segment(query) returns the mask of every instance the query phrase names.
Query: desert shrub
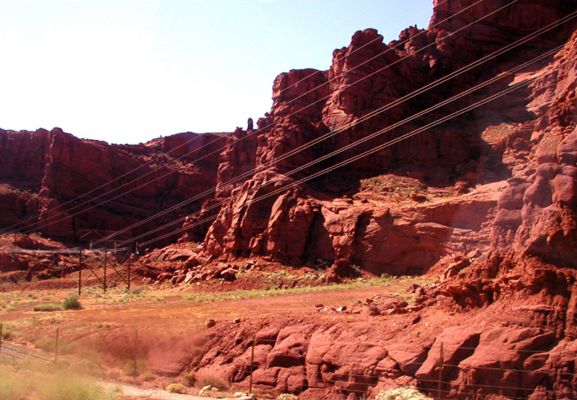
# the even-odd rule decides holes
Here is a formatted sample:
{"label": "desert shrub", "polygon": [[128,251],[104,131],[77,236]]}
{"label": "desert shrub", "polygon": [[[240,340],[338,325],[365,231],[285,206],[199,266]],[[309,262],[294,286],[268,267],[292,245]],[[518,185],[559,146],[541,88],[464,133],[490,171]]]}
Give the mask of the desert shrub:
{"label": "desert shrub", "polygon": [[197,386],[201,387],[210,386],[214,387],[220,390],[228,390],[230,386],[229,382],[219,376],[206,373],[201,374],[197,375]]}
{"label": "desert shrub", "polygon": [[72,379],[68,376],[61,375],[48,382],[41,390],[43,400],[118,400],[118,396],[103,389],[95,385],[85,381],[76,379]]}
{"label": "desert shrub", "polygon": [[379,392],[375,398],[375,400],[432,400],[431,398],[423,394],[414,388],[397,388]]}
{"label": "desert shrub", "polygon": [[77,310],[82,309],[82,306],[77,296],[70,296],[66,298],[65,298],[62,304],[62,308],[65,310]]}
{"label": "desert shrub", "polygon": [[51,337],[42,337],[34,341],[36,347],[43,350],[47,352],[53,352],[55,349],[55,341],[56,340]]}
{"label": "desert shrub", "polygon": [[45,303],[47,304],[41,304],[34,307],[33,310],[37,312],[51,312],[58,311],[62,310],[61,306],[57,304]]}
{"label": "desert shrub", "polygon": [[183,385],[179,383],[171,383],[166,387],[166,391],[171,392],[169,393],[185,394],[187,391],[186,387]]}
{"label": "desert shrub", "polygon": [[141,295],[145,288],[144,286],[139,286],[139,287],[132,288],[130,292],[135,295]]}
{"label": "desert shrub", "polygon": [[[56,347],[56,339],[52,336],[45,336],[39,338],[34,341],[35,346],[43,351],[51,353],[55,351]],[[72,343],[60,341],[58,351],[60,355],[65,355],[75,353],[79,344],[72,342]]]}
{"label": "desert shrub", "polygon": [[188,371],[183,374],[181,378],[182,384],[188,387],[192,387],[196,384],[197,378],[195,372],[192,371]]}
{"label": "desert shrub", "polygon": [[[103,372],[103,369],[100,362],[94,359],[87,358],[87,354],[83,354],[83,358],[74,364],[74,368],[76,372],[83,374],[87,374],[91,376],[102,376]],[[91,354],[90,357],[94,357]]]}
{"label": "desert shrub", "polygon": [[10,329],[4,326],[2,330],[2,339],[5,340],[10,340],[14,338],[14,332]]}

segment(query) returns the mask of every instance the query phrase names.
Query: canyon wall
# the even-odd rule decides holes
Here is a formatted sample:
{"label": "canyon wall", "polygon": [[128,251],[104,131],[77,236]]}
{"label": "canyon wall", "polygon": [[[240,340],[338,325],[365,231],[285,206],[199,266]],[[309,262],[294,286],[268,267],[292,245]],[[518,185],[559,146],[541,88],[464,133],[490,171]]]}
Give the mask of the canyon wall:
{"label": "canyon wall", "polygon": [[[32,132],[20,132],[0,130],[0,227],[5,228],[15,228],[25,231],[39,231],[49,236],[72,241],[85,241],[94,240],[141,220],[198,193],[212,188],[216,181],[216,166],[218,162],[218,150],[226,138],[219,135],[198,135],[189,133],[158,139],[142,145],[109,145],[103,142],[88,140],[81,140],[56,128],[50,131],[42,129]],[[119,236],[115,240],[123,240],[141,232],[196,210],[200,205],[194,202],[176,213],[172,213],[160,220]],[[191,163],[200,156],[211,152],[215,154],[199,162]]]}
{"label": "canyon wall", "polygon": [[[428,31],[411,27],[402,32],[398,40],[385,45],[382,37],[373,29],[355,32],[349,46],[335,51],[329,71],[293,70],[278,76],[273,84],[273,106],[271,112],[259,121],[260,130],[230,137],[219,171],[220,212],[205,237],[205,248],[210,255],[223,258],[266,256],[291,264],[311,263],[314,259],[358,265],[377,273],[418,273],[428,270],[445,255],[474,248],[484,251],[492,240],[491,226],[498,206],[497,195],[516,172],[511,158],[510,136],[534,123],[537,109],[529,103],[541,101],[528,90],[520,90],[424,133],[370,155],[311,181],[300,183],[300,179],[380,145],[512,84],[523,74],[506,75],[491,86],[418,118],[409,118],[417,113],[551,48],[567,39],[574,25],[566,24],[458,76],[419,95],[412,95],[413,91],[438,80],[457,69],[559,19],[575,8],[563,2],[516,2],[508,8],[498,2],[461,1],[435,3],[435,11]],[[408,122],[360,145],[315,164],[318,159],[407,118]],[[393,196],[394,187],[385,185],[390,175],[407,177],[406,196]],[[327,138],[288,156],[284,154],[325,136]],[[254,175],[230,181],[248,168],[256,168]],[[546,64],[546,60],[524,71],[538,70]],[[242,154],[243,166],[233,154]],[[366,179],[374,179],[375,185],[366,185]],[[379,185],[389,192],[379,193]]]}

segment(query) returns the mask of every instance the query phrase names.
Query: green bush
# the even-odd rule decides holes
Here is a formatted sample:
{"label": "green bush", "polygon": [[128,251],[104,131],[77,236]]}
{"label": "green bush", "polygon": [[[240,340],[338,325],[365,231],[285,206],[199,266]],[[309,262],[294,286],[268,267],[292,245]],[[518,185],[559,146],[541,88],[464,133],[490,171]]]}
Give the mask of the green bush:
{"label": "green bush", "polygon": [[83,308],[77,296],[70,296],[63,300],[62,307],[65,310],[78,310]]}
{"label": "green bush", "polygon": [[60,305],[47,303],[49,304],[42,304],[35,306],[33,310],[37,312],[48,312],[61,311],[62,309]]}

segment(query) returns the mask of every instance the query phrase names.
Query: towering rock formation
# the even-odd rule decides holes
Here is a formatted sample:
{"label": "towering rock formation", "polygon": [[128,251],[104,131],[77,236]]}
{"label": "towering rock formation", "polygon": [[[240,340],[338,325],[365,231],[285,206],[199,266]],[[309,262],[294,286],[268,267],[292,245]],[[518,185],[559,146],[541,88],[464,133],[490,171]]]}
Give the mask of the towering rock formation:
{"label": "towering rock formation", "polygon": [[[515,174],[504,140],[492,140],[501,127],[506,130],[515,124],[525,124],[535,118],[532,93],[519,91],[446,124],[336,170],[329,176],[295,186],[286,192],[279,192],[279,188],[290,186],[297,180],[363,152],[507,86],[519,78],[511,74],[487,89],[415,120],[352,149],[305,168],[320,157],[351,144],[489,78],[566,40],[574,24],[566,24],[420,95],[396,102],[424,85],[445,77],[449,73],[557,20],[576,8],[561,1],[517,2],[507,8],[500,2],[449,1],[435,3],[435,10],[429,30],[410,28],[402,32],[398,41],[385,44],[374,29],[356,32],[348,47],[335,50],[329,71],[295,70],[279,75],[273,85],[273,108],[260,123],[261,130],[237,145],[238,137],[231,138],[224,153],[219,173],[222,207],[216,220],[206,234],[205,247],[211,255],[219,257],[267,255],[288,263],[302,264],[317,258],[355,263],[377,272],[401,273],[423,271],[459,246],[463,249],[488,245],[498,189],[505,185],[503,180]],[[424,186],[456,187],[454,191],[448,190],[443,199],[414,195],[402,204],[374,196],[374,190],[363,190],[362,180],[388,173],[419,179],[414,189]],[[327,139],[287,157],[281,156],[328,133],[333,132]],[[255,167],[256,173],[231,185],[225,182]],[[448,198],[468,188],[478,188],[462,198]],[[366,118],[369,113],[384,108],[385,112]]]}

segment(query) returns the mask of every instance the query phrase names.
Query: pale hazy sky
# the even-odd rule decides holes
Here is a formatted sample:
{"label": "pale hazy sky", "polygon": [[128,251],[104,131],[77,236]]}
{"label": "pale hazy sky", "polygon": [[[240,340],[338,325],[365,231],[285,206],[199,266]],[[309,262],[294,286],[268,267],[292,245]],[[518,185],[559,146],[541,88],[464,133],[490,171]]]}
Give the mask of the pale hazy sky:
{"label": "pale hazy sky", "polygon": [[79,137],[105,140],[114,143],[139,143],[158,136],[182,132],[232,131],[237,126],[245,126],[248,117],[257,118],[270,109],[272,81],[278,73],[291,69],[308,67],[327,69],[330,64],[333,49],[348,45],[354,31],[368,27],[377,28],[387,42],[396,38],[401,29],[410,25],[427,26],[432,10],[431,0],[0,0],[0,128],[19,130],[59,127]]}

